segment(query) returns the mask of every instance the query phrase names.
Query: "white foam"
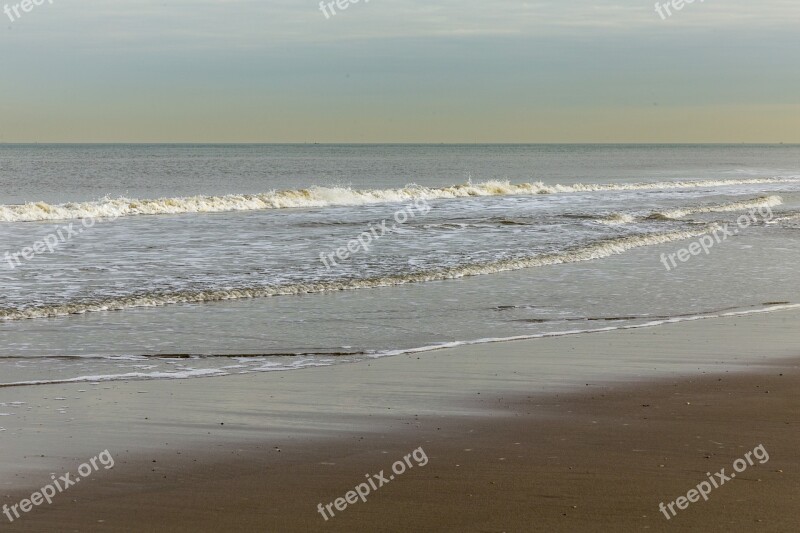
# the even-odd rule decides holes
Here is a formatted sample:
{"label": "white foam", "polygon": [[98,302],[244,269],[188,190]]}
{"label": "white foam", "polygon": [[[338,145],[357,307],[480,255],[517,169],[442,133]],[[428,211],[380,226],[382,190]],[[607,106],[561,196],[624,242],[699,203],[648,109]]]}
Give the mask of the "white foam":
{"label": "white foam", "polygon": [[[331,359],[321,359],[303,358],[288,363],[282,362],[270,362],[260,361],[258,366],[234,365],[227,365],[219,368],[195,369],[189,369],[173,372],[153,372],[149,373],[133,372],[118,374],[112,374],[85,376],[71,378],[48,380],[25,381],[6,383],[0,383],[0,388],[9,387],[80,383],[88,382],[96,384],[103,382],[128,381],[164,380],[168,379],[177,380],[210,377],[219,377],[231,375],[233,370],[242,369],[238,374],[285,371],[314,367],[321,367],[333,365],[335,361]],[[0,416],[12,416],[12,414],[0,414]],[[143,395],[146,391],[139,391]]]}
{"label": "white foam", "polygon": [[602,259],[633,249],[697,237],[712,231],[715,226],[706,226],[695,230],[676,231],[661,233],[642,234],[599,241],[579,248],[565,251],[520,258],[464,265],[450,268],[371,278],[293,284],[289,285],[245,288],[226,290],[192,291],[169,293],[153,293],[135,296],[110,298],[92,301],[81,301],[56,305],[0,309],[0,321],[57,317],[91,312],[112,311],[143,307],[155,307],[159,306],[291,295],[392,286],[433,281],[440,281],[538,267]]}
{"label": "white foam", "polygon": [[651,218],[679,219],[692,214],[711,213],[741,211],[755,208],[772,207],[778,206],[783,204],[783,199],[777,195],[773,195],[755,199],[725,204],[678,209],[669,211],[662,213],[654,213]]}
{"label": "white foam", "polygon": [[219,369],[197,369],[177,372],[157,372],[147,373],[135,372],[120,374],[85,376],[64,379],[46,380],[24,381],[0,384],[0,388],[4,387],[61,384],[89,382],[132,381],[144,380],[169,379],[186,379],[198,377],[223,376],[229,375],[229,373]]}
{"label": "white foam", "polygon": [[[618,330],[626,330],[648,328],[664,325],[709,319],[731,317],[799,309],[800,304],[777,304],[761,308],[737,311],[711,313],[654,320],[642,323],[591,329],[579,329],[506,337],[485,338],[463,341],[456,341],[445,343],[404,349],[388,350],[367,355],[366,358],[374,359],[406,354],[415,354],[436,351],[444,349],[504,342],[509,342],[607,332]],[[232,374],[221,369],[202,369],[177,372],[132,373],[94,376],[82,376],[70,379],[27,381],[0,384],[0,388],[22,386],[62,384],[89,382],[133,381],[140,380],[185,379],[200,377],[224,377]],[[315,367],[329,366],[336,363],[332,358],[318,360],[304,359],[289,365],[273,362],[262,362],[261,366],[242,371],[237,374],[291,370]],[[11,416],[11,414],[0,414],[0,416]]]}
{"label": "white foam", "polygon": [[620,225],[632,223],[636,221],[636,217],[630,214],[624,213],[613,213],[613,214],[600,218],[594,222],[607,225]]}
{"label": "white foam", "polygon": [[308,189],[279,191],[248,195],[203,196],[151,199],[106,198],[98,201],[52,205],[44,202],[35,202],[22,205],[0,205],[0,222],[23,222],[130,216],[170,214],[203,213],[273,209],[363,205],[381,203],[399,203],[419,199],[428,200],[472,197],[616,191],[675,189],[798,182],[799,176],[790,177],[660,182],[644,183],[548,185],[541,182],[513,184],[508,181],[491,181],[475,184],[470,183],[438,188],[409,185],[401,189],[358,190],[342,187],[313,187]]}
{"label": "white foam", "polygon": [[782,222],[787,222],[800,221],[800,213],[796,213],[787,215],[773,218],[772,220],[767,222],[767,224],[774,224]]}
{"label": "white foam", "polygon": [[377,358],[414,353],[421,353],[462,346],[480,345],[494,343],[537,339],[542,338],[568,336],[622,330],[648,328],[668,324],[717,318],[723,318],[789,310],[800,309],[800,304],[780,304],[757,309],[719,313],[701,314],[697,315],[677,317],[651,321],[639,324],[632,324],[620,326],[611,326],[602,328],[570,330],[508,337],[484,338],[467,341],[457,341],[408,349],[389,350],[370,355],[370,358]]}

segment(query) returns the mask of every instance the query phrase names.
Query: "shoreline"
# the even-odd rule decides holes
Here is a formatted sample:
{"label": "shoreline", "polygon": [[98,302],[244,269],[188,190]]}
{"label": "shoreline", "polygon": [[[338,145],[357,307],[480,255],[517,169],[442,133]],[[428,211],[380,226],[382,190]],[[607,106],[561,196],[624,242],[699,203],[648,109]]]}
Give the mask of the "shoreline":
{"label": "shoreline", "polygon": [[[387,432],[364,431],[312,441],[244,441],[236,447],[143,454],[115,454],[116,468],[94,474],[89,485],[71,488],[51,505],[37,509],[4,527],[11,531],[50,531],[68,524],[78,530],[126,531],[141,530],[200,531],[357,531],[523,531],[529,524],[555,531],[618,529],[737,531],[789,531],[799,518],[794,506],[800,475],[800,459],[795,450],[800,431],[795,421],[800,399],[795,391],[800,383],[800,358],[773,364],[754,373],[710,375],[697,379],[671,379],[633,385],[598,387],[589,392],[488,399],[503,416],[429,417],[397,420],[397,429]],[[755,465],[668,521],[659,511],[659,504],[681,497],[707,477],[703,474],[726,468],[760,444],[770,453],[768,462]],[[325,521],[318,511],[318,505],[332,504],[364,481],[364,474],[388,476],[394,462],[422,447],[427,463],[415,466],[339,512]],[[25,493],[3,499],[10,505]]]}
{"label": "shoreline", "polygon": [[[221,528],[227,530],[334,531],[363,527],[381,531],[424,530],[429,525],[443,531],[516,531],[533,521],[556,530],[591,529],[598,519],[610,526],[664,528],[680,521],[714,528],[714,517],[735,517],[734,526],[746,530],[743,520],[798,520],[783,503],[797,485],[796,426],[800,358],[794,342],[798,311],[680,323],[661,327],[458,348],[306,370],[194,380],[105,383],[79,394],[81,384],[0,391],[0,403],[26,402],[2,421],[4,504],[12,505],[46,483],[54,472],[69,472],[107,448],[115,456],[115,468],[94,474],[89,482],[5,526],[11,530],[40,531],[56,524],[113,531],[132,530],[124,524],[167,525],[173,531]],[[716,490],[709,502],[693,505],[670,522],[658,516],[658,502],[672,500],[704,479],[702,467],[715,472],[763,442],[772,461],[752,471],[767,482],[752,496],[749,473],[729,491]],[[431,460],[325,522],[315,508],[343,496],[370,473],[378,473],[421,446]]]}

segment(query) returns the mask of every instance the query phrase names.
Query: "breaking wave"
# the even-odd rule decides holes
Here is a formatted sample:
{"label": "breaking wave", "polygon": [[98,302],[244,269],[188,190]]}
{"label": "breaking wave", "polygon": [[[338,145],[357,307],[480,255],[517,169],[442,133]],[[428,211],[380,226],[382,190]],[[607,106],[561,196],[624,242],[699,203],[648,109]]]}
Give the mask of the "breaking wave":
{"label": "breaking wave", "polygon": [[691,214],[714,213],[728,212],[744,210],[762,207],[775,207],[783,204],[782,197],[775,195],[749,200],[725,204],[671,210],[661,213],[655,213],[647,217],[653,219],[666,219],[670,220],[683,218]]}
{"label": "breaking wave", "polygon": [[468,183],[439,188],[433,188],[411,185],[397,189],[359,190],[343,187],[315,187],[299,190],[272,191],[267,193],[246,195],[203,196],[151,199],[106,198],[96,201],[52,205],[44,202],[36,202],[19,205],[0,205],[0,222],[24,222],[131,216],[198,213],[209,213],[274,209],[364,205],[382,203],[398,203],[419,199],[426,200],[494,196],[528,195],[612,191],[677,189],[722,186],[797,182],[800,177],[711,180],[655,182],[651,183],[548,185],[541,182],[513,184],[508,181],[489,181],[476,184]]}
{"label": "breaking wave", "polygon": [[594,221],[601,224],[610,225],[619,225],[632,223],[636,221],[636,217],[632,215],[625,213],[614,213],[596,220]]}
{"label": "breaking wave", "polygon": [[712,231],[715,226],[710,225],[698,230],[634,235],[604,240],[564,251],[513,259],[508,259],[441,269],[369,278],[301,283],[275,286],[262,286],[225,290],[160,292],[52,305],[40,305],[21,308],[0,308],[0,320],[4,321],[55,317],[93,312],[112,311],[143,307],[156,307],[174,304],[189,304],[230,300],[292,295],[381,287],[454,279],[529,268],[602,259],[633,249],[697,237]]}

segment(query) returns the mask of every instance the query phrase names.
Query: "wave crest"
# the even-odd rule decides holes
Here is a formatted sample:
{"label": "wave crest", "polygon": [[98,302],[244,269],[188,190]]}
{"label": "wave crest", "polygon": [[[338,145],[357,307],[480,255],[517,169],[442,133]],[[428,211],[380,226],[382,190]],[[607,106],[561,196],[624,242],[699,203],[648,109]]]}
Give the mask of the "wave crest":
{"label": "wave crest", "polygon": [[785,178],[766,178],[615,184],[602,184],[546,185],[542,182],[513,184],[508,181],[491,181],[475,184],[469,183],[437,188],[410,185],[397,189],[358,190],[342,187],[314,187],[306,189],[277,191],[248,195],[200,196],[152,199],[105,198],[97,201],[51,205],[44,202],[36,202],[19,205],[0,205],[0,222],[25,222],[78,219],[83,218],[110,218],[145,215],[208,213],[273,209],[363,205],[383,203],[400,203],[418,199],[427,200],[475,197],[614,191],[674,189],[704,187],[797,182],[800,177]]}

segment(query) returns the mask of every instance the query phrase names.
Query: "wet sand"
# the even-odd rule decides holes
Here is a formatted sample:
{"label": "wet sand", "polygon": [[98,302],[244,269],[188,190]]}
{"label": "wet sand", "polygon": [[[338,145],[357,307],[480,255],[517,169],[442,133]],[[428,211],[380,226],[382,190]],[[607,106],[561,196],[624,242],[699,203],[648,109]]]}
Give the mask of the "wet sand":
{"label": "wet sand", "polygon": [[[108,448],[116,467],[99,471],[47,504],[2,527],[10,531],[627,531],[639,530],[792,531],[800,524],[800,456],[797,452],[800,373],[796,311],[739,318],[717,319],[635,330],[472,347],[296,372],[181,381],[76,385],[0,390],[0,402],[25,401],[25,406],[3,421],[3,504],[12,505],[50,480],[50,472],[75,471],[80,463]],[[769,453],[769,462],[755,465],[668,521],[657,507],[684,495],[712,473],[726,467],[761,443]],[[326,522],[316,507],[333,502],[365,480],[365,474],[389,473],[393,463],[421,446],[429,461],[423,466],[417,464]],[[68,415],[52,412],[66,400]]]}

